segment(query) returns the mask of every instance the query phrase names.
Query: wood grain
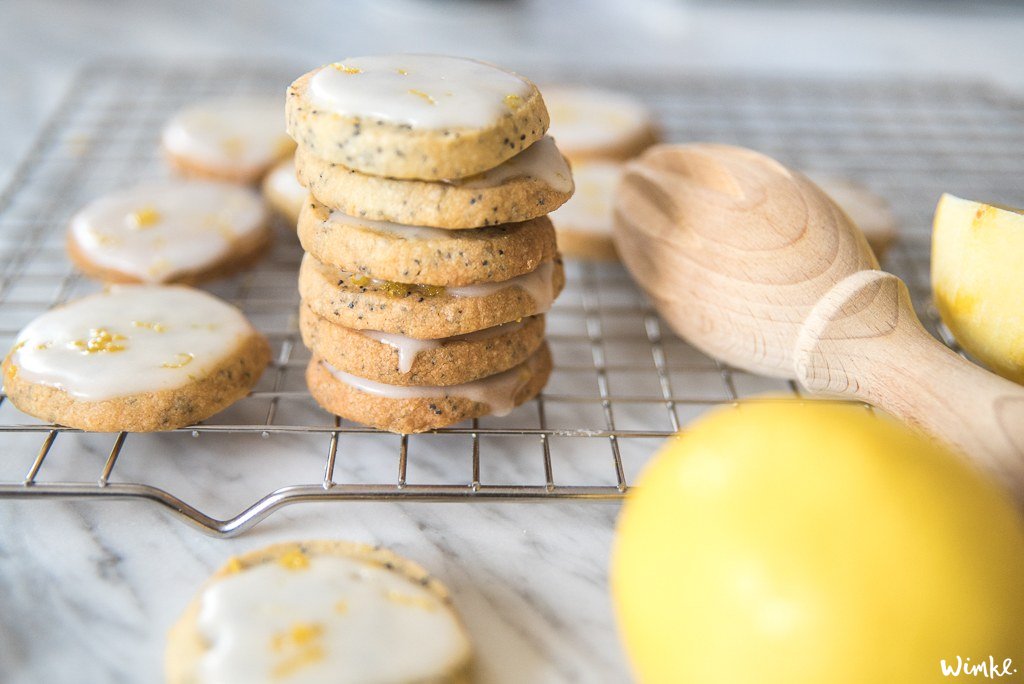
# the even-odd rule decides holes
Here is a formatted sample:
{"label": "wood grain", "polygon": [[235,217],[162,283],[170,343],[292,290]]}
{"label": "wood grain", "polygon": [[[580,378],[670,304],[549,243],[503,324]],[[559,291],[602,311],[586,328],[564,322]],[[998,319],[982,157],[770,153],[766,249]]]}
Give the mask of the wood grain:
{"label": "wood grain", "polygon": [[1024,388],[971,364],[928,335],[915,315],[906,287],[896,276],[881,271],[862,234],[828,196],[805,177],[754,151],[721,145],[699,144],[680,146],[656,146],[628,165],[616,197],[614,240],[624,263],[673,329],[699,349],[731,365],[759,373],[799,380],[809,391],[856,398],[882,408],[954,446],[1004,483],[1020,501],[1024,499]]}
{"label": "wood grain", "polygon": [[881,270],[855,272],[835,285],[812,310],[798,336],[795,352],[797,379],[810,391],[851,397],[873,404],[953,445],[998,478],[1022,500],[1024,477],[1024,388],[968,362],[931,336],[923,327],[914,312],[907,286],[897,277]]}

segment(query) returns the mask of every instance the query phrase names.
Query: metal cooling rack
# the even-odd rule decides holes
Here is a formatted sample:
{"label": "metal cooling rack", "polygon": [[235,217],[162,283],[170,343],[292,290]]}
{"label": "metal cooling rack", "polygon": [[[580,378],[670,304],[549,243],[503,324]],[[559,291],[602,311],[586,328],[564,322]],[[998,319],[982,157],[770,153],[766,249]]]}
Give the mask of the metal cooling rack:
{"label": "metal cooling rack", "polygon": [[[620,267],[569,262],[567,288],[549,315],[549,339],[557,366],[543,395],[504,418],[487,417],[433,433],[400,437],[341,421],[317,408],[301,379],[308,355],[297,335],[295,277],[301,250],[284,225],[272,255],[249,273],[209,288],[242,308],[273,342],[275,360],[251,396],[201,425],[161,434],[89,434],[35,421],[0,397],[0,498],[146,499],[210,534],[238,535],[285,505],[299,502],[365,499],[469,501],[487,500],[618,499],[657,444],[709,408],[766,391],[799,394],[795,384],[755,376],[719,364],[674,337]],[[635,91],[658,111],[668,139],[730,142],[759,149],[794,167],[849,176],[890,199],[902,223],[902,236],[884,265],[907,280],[924,321],[937,333],[936,318],[930,306],[927,271],[930,215],[941,192],[1020,205],[1024,160],[1024,109],[1021,102],[984,86],[887,80],[855,81],[786,80],[695,75],[641,79],[603,74],[599,79],[524,68],[541,81],[584,81]],[[197,98],[226,93],[281,93],[300,68],[264,68],[247,63],[194,67],[149,66],[117,62],[85,68],[0,198],[0,347],[7,349],[22,326],[49,307],[98,288],[72,270],[63,253],[63,232],[69,215],[81,204],[118,186],[167,174],[157,150],[158,128],[176,109]]]}

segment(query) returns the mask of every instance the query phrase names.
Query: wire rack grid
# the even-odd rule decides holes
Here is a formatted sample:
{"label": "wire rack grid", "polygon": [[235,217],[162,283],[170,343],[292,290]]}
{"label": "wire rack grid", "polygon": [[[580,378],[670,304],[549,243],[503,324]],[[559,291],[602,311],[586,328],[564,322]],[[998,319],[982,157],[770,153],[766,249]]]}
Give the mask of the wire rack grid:
{"label": "wire rack grid", "polygon": [[[544,393],[504,418],[488,417],[423,435],[396,436],[342,421],[319,410],[304,387],[303,370],[309,357],[297,334],[295,277],[301,252],[290,228],[281,224],[273,253],[253,270],[209,288],[241,308],[272,341],[275,361],[249,397],[200,425],[160,434],[88,434],[31,419],[0,395],[0,498],[146,499],[210,535],[231,536],[244,532],[282,506],[298,502],[334,500],[619,500],[656,445],[706,410],[764,392],[800,394],[794,383],[755,376],[718,363],[676,338],[619,266],[567,262],[567,287],[548,317],[548,335],[557,366]],[[929,218],[942,191],[1012,204],[1023,203],[1018,183],[1024,171],[1024,109],[1018,101],[985,86],[891,80],[851,81],[787,80],[708,75],[648,78],[572,76],[545,68],[525,71],[547,82],[573,80],[634,91],[657,111],[669,141],[710,140],[755,147],[797,168],[847,176],[887,196],[899,217],[903,233],[884,264],[906,280],[927,326],[941,335],[928,300]],[[157,146],[159,128],[176,109],[199,98],[228,93],[282,93],[291,76],[304,70],[234,63],[176,66],[113,62],[85,68],[0,197],[0,346],[8,348],[23,325],[50,307],[99,288],[73,270],[63,253],[63,233],[69,216],[81,204],[110,189],[167,174]]]}

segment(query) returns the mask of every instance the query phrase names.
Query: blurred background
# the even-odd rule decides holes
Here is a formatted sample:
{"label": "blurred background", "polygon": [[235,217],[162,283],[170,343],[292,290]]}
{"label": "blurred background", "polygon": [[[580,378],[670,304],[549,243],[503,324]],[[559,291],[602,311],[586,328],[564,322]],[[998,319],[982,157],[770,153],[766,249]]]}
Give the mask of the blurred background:
{"label": "blurred background", "polygon": [[711,71],[775,74],[919,76],[993,82],[1024,91],[1024,3],[977,0],[857,1],[601,0],[351,0],[312,0],[273,2],[185,0],[160,2],[155,0],[4,0],[0,5],[0,154],[0,181],[4,180],[80,66],[96,59],[118,57],[193,62],[228,57],[294,64],[299,71],[350,55],[398,51],[451,53],[493,60],[528,73],[532,64],[555,63],[585,72],[602,70]]}

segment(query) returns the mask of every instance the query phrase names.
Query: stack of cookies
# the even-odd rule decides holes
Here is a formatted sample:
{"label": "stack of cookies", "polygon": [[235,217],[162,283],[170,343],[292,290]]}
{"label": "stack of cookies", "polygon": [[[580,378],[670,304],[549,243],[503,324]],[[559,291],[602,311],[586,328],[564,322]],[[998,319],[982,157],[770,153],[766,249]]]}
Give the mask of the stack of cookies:
{"label": "stack of cookies", "polygon": [[550,120],[537,86],[517,75],[481,62],[440,56],[397,55],[356,58],[324,66],[300,77],[290,87],[287,100],[288,132],[297,141],[296,174],[310,193],[296,227],[306,254],[300,270],[300,326],[304,342],[313,352],[306,376],[312,396],[326,409],[342,417],[393,432],[413,434],[488,414],[503,414],[538,394],[551,372],[551,357],[544,340],[544,315],[564,285],[564,274],[552,225],[545,215],[569,199],[574,188],[568,164],[546,132]]}

